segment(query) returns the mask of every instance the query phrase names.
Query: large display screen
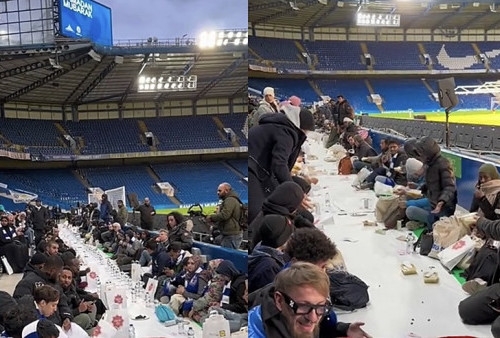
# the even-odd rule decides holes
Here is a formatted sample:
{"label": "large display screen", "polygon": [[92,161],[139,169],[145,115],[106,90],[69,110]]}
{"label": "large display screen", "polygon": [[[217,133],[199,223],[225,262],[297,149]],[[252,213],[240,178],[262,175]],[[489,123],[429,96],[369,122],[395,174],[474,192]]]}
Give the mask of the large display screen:
{"label": "large display screen", "polygon": [[94,1],[88,0],[60,0],[59,4],[60,6],[59,14],[60,18],[60,31],[62,35],[72,38],[87,38],[95,43],[106,46],[112,46],[112,26],[111,9]]}

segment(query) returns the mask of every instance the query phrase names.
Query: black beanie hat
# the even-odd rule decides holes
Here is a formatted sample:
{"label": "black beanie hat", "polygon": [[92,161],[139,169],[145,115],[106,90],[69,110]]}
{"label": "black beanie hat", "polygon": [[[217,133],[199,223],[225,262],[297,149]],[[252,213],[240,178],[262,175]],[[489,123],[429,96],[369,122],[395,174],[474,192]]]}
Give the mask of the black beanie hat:
{"label": "black beanie hat", "polygon": [[289,213],[293,212],[298,208],[302,201],[304,197],[304,193],[302,189],[299,185],[294,182],[290,181],[286,181],[277,186],[273,192],[269,195],[264,204],[270,204],[280,206],[286,209]]}
{"label": "black beanie hat", "polygon": [[312,114],[308,109],[302,108],[300,111],[300,129],[305,130],[314,131],[314,118]]}
{"label": "black beanie hat", "polygon": [[308,194],[309,193],[311,189],[311,185],[308,181],[303,178],[299,176],[292,176],[292,180],[296,183],[303,189],[304,193]]}
{"label": "black beanie hat", "polygon": [[34,265],[45,264],[47,261],[47,256],[44,254],[40,252],[36,252],[32,257],[30,261],[31,264]]}
{"label": "black beanie hat", "polygon": [[266,215],[263,219],[262,224],[259,230],[263,245],[268,246],[274,248],[278,248],[285,244],[293,233],[295,228],[291,221],[287,217],[279,215]]}

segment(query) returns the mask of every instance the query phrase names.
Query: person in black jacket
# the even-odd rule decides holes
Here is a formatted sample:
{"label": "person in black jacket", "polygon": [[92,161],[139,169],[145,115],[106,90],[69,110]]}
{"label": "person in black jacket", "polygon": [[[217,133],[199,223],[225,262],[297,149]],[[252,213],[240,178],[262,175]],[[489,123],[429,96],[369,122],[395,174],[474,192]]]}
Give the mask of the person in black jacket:
{"label": "person in black jacket", "polygon": [[113,208],[108,198],[107,194],[103,194],[101,198],[100,213],[100,218],[106,222],[106,224],[109,223],[110,219],[110,214],[113,209]]}
{"label": "person in black jacket", "polygon": [[431,206],[427,209],[411,206],[406,209],[406,214],[409,219],[423,223],[430,229],[436,220],[444,216],[448,217],[454,214],[457,203],[457,190],[454,172],[449,161],[441,155],[440,148],[436,141],[430,137],[423,137],[416,142],[416,151],[420,156],[418,159],[427,166],[425,177],[425,184],[422,188],[422,191],[429,200]]}
{"label": "person in black jacket", "polygon": [[259,121],[259,125],[249,129],[249,160],[248,164],[249,170],[249,197],[248,222],[252,222],[260,211],[264,200],[279,184],[291,180],[291,171],[299,154],[302,145],[305,141],[307,130],[314,130],[314,118],[308,110],[288,105],[287,114],[264,114]]}
{"label": "person in black jacket", "polygon": [[140,218],[141,222],[140,225],[142,229],[149,230],[153,230],[154,218],[156,214],[156,212],[154,208],[150,203],[150,198],[146,197],[143,204],[136,208],[135,209],[135,210],[140,212]]}
{"label": "person in black jacket", "polygon": [[496,166],[486,163],[479,167],[479,176],[470,211],[473,212],[478,212],[479,215],[491,220],[495,220],[500,218],[500,211],[498,214],[496,210],[500,209],[500,179]]}
{"label": "person in black jacket", "polygon": [[36,199],[35,206],[33,206],[29,209],[30,213],[30,220],[34,230],[35,234],[35,245],[38,245],[42,238],[44,234],[44,230],[47,220],[50,219],[49,211],[42,205],[40,199]]}
{"label": "person in black jacket", "polygon": [[9,217],[3,214],[0,218],[0,256],[5,256],[11,267],[14,273],[18,273],[22,272],[29,259],[28,247],[25,242],[25,239],[22,233],[17,232],[15,227],[9,222]]}
{"label": "person in black jacket", "polygon": [[[496,338],[500,337],[500,283],[497,282],[461,301],[458,307],[459,314],[464,323],[472,325],[477,325],[492,324],[491,329],[492,335]],[[478,233],[486,236],[486,238],[498,241],[500,238],[500,220],[489,220],[481,216],[477,221],[476,225]]]}
{"label": "person in black jacket", "polygon": [[263,220],[260,230],[262,241],[257,244],[248,258],[248,267],[249,281],[248,292],[253,292],[273,282],[275,277],[279,271],[281,271],[286,262],[283,252],[284,247],[295,229],[293,223],[284,216],[278,215],[266,215]]}
{"label": "person in black jacket", "polygon": [[49,319],[58,325],[63,325],[67,326],[73,318],[70,307],[68,306],[67,299],[58,283],[58,279],[63,267],[63,260],[58,256],[49,256],[42,269],[32,271],[27,273],[19,282],[16,286],[13,295],[14,299],[18,299],[26,295],[34,295],[35,288],[45,285],[50,285],[60,292],[60,296],[58,306],[58,310]]}
{"label": "person in black jacket", "polygon": [[355,153],[353,154],[358,158],[353,161],[353,168],[356,173],[360,171],[364,167],[370,166],[367,162],[362,162],[362,158],[368,157],[372,157],[377,155],[376,151],[364,140],[361,135],[355,135],[352,137],[354,144],[354,149]]}
{"label": "person in black jacket", "polygon": [[169,232],[169,239],[170,243],[177,242],[181,243],[181,249],[190,251],[194,242],[192,233],[193,223],[191,220],[184,221],[184,217],[178,212],[173,211],[167,215],[167,228]]}
{"label": "person in black jacket", "polygon": [[247,303],[243,297],[246,289],[245,281],[248,277],[239,271],[230,260],[225,260],[220,263],[215,272],[229,280],[229,282],[224,288],[220,308],[237,313],[243,313],[247,312]]}
{"label": "person in black jacket", "polygon": [[328,275],[315,265],[304,262],[298,262],[278,274],[274,283],[263,288],[256,293],[255,307],[250,310],[248,318],[249,322],[249,336],[256,337],[286,338],[293,337],[327,338],[334,337],[371,338],[368,334],[361,329],[362,322],[347,323],[337,322],[335,314],[331,308],[330,295],[330,281]]}
{"label": "person in black jacket", "polygon": [[262,239],[260,233],[260,229],[264,216],[272,214],[284,216],[291,221],[294,221],[296,211],[300,205],[304,198],[304,193],[301,187],[294,182],[284,182],[278,186],[268,198],[264,202],[262,206],[262,210],[249,226],[248,233],[250,252]]}

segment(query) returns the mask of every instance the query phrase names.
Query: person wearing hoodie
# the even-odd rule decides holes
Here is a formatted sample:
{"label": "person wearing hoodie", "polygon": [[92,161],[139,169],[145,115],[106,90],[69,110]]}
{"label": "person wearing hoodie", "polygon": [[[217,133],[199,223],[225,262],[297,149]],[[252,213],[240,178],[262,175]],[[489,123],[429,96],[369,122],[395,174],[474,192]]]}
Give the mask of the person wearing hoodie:
{"label": "person wearing hoodie", "polygon": [[248,258],[249,292],[253,292],[273,282],[275,277],[279,271],[281,271],[286,262],[283,252],[285,246],[295,229],[294,225],[289,219],[284,216],[278,215],[266,215],[263,220],[260,230],[260,235],[262,242],[258,243]]}
{"label": "person wearing hoodie", "polygon": [[278,274],[274,283],[267,286],[260,290],[257,296],[256,306],[249,311],[248,320],[249,337],[256,338],[264,338],[268,337],[277,338],[302,337],[319,338],[334,337],[371,338],[362,328],[363,322],[346,323],[338,322],[330,301],[330,281],[328,275],[315,265],[305,262],[297,262]]}
{"label": "person wearing hoodie", "polygon": [[488,219],[495,220],[500,218],[500,214],[495,211],[500,209],[500,177],[496,167],[491,164],[485,163],[479,167],[479,176],[470,211],[473,212],[477,212],[479,216],[483,216]]}
{"label": "person wearing hoodie", "polygon": [[301,187],[294,182],[284,182],[278,186],[268,198],[264,202],[262,206],[261,211],[255,219],[250,223],[248,231],[249,245],[250,251],[262,240],[260,230],[264,217],[271,214],[284,216],[293,223],[295,216],[294,215],[304,198],[304,193]]}
{"label": "person wearing hoodie", "polygon": [[285,107],[284,114],[271,114],[263,115],[258,126],[253,127],[249,132],[249,155],[248,164],[249,172],[248,176],[249,198],[248,220],[250,224],[260,211],[263,202],[279,184],[291,180],[291,171],[300,152],[301,147],[307,138],[306,134],[308,130],[314,130],[314,119],[312,114],[306,109],[289,105]]}
{"label": "person wearing hoodie", "polygon": [[218,186],[217,193],[218,197],[222,200],[222,202],[217,213],[206,217],[206,221],[217,223],[218,228],[221,232],[222,237],[221,246],[238,250],[243,239],[243,232],[240,224],[241,210],[241,202],[236,192],[234,191],[229,183],[222,183]]}
{"label": "person wearing hoodie", "polygon": [[279,110],[278,104],[275,100],[275,95],[274,88],[270,87],[266,87],[263,91],[264,99],[260,101],[259,105],[257,109],[253,114],[251,120],[250,127],[256,126],[260,124],[260,118],[265,114],[273,113],[277,113]]}
{"label": "person wearing hoodie", "polygon": [[418,140],[415,145],[415,151],[419,156],[419,160],[426,166],[425,177],[425,183],[422,187],[422,191],[429,200],[430,206],[426,208],[411,206],[406,209],[406,214],[409,220],[425,223],[428,229],[432,230],[432,226],[436,220],[444,216],[448,217],[454,214],[457,203],[457,191],[455,177],[450,162],[444,157],[441,154],[440,148],[436,141],[430,137],[426,136]]}
{"label": "person wearing hoodie", "polygon": [[354,155],[358,158],[353,161],[353,168],[357,174],[363,167],[367,167],[368,164],[360,160],[363,158],[373,157],[377,155],[376,151],[364,140],[361,135],[353,135],[354,149]]}
{"label": "person wearing hoodie", "polygon": [[303,189],[304,193],[304,197],[302,202],[294,216],[294,224],[296,228],[311,227],[315,227],[314,222],[314,218],[313,214],[308,210],[312,209],[309,207],[310,203],[310,198],[308,195],[311,189],[311,184],[305,177],[299,176],[292,176],[292,180],[296,183]]}
{"label": "person wearing hoodie", "polygon": [[31,258],[29,262],[27,264],[24,270],[24,273],[23,277],[25,277],[29,272],[33,272],[37,270],[42,269],[47,260],[47,255],[44,255],[46,254],[40,252],[36,252]]}

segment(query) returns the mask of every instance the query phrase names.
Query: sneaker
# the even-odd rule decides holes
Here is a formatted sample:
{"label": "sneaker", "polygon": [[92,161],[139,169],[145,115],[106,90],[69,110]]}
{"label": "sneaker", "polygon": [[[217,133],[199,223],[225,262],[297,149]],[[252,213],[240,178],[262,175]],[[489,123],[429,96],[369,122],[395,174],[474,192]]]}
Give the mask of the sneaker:
{"label": "sneaker", "polygon": [[364,182],[360,184],[359,188],[362,190],[366,190],[373,189],[374,185],[374,183]]}
{"label": "sneaker", "polygon": [[487,288],[487,282],[483,280],[481,278],[477,278],[468,281],[462,285],[462,289],[466,292],[471,295],[475,294],[480,291],[486,288]]}
{"label": "sneaker", "polygon": [[406,228],[411,231],[421,228],[425,226],[425,224],[415,221],[408,221],[406,224]]}

